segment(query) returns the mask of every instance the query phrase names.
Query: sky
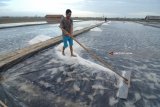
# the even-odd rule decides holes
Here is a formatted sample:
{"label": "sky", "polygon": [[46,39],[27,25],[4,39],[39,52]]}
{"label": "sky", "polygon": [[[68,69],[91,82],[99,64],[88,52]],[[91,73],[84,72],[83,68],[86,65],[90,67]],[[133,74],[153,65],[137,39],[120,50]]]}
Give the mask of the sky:
{"label": "sky", "polygon": [[47,14],[60,14],[65,15],[66,8],[67,9],[71,9],[72,11],[72,16],[75,17],[119,17],[138,18],[143,18],[147,15],[159,15],[160,17],[160,0],[0,0],[0,16],[44,16]]}

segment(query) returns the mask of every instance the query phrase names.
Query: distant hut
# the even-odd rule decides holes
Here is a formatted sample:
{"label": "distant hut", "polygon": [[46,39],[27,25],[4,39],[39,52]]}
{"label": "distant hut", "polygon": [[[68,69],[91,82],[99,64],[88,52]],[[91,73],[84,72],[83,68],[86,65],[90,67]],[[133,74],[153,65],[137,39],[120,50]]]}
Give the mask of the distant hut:
{"label": "distant hut", "polygon": [[47,22],[50,23],[59,23],[61,18],[63,15],[46,15],[45,17]]}
{"label": "distant hut", "polygon": [[145,20],[156,20],[154,21],[159,20],[160,22],[160,16],[147,16],[146,15]]}

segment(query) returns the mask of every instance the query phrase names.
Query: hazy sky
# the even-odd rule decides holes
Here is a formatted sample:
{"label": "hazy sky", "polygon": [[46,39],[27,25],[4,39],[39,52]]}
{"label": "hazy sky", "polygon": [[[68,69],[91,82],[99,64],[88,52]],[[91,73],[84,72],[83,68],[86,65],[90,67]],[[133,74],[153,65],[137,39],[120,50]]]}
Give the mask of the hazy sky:
{"label": "hazy sky", "polygon": [[110,17],[144,17],[147,15],[160,15],[160,0],[0,0],[0,16],[44,16],[47,14],[61,14],[65,15],[65,10],[69,8],[70,9],[72,10],[72,16],[84,16],[89,17],[87,16],[97,17],[101,16]]}

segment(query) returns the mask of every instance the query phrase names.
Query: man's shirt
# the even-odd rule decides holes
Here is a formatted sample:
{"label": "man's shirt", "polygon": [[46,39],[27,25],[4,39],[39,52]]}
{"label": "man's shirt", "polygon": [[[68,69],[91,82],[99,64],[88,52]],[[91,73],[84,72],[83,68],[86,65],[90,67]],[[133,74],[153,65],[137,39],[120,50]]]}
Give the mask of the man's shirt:
{"label": "man's shirt", "polygon": [[[64,17],[62,17],[60,22],[60,26],[64,29],[69,33],[73,33],[71,32],[73,25],[73,20],[70,18],[69,20]],[[62,34],[62,36],[65,36],[66,35],[63,31]]]}

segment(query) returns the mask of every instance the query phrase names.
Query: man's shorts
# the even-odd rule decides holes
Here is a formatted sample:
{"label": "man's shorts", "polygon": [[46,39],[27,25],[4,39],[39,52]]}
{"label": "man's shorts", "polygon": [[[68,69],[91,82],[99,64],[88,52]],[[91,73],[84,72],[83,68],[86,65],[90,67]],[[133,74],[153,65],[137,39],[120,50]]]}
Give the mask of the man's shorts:
{"label": "man's shorts", "polygon": [[73,39],[71,37],[67,36],[63,36],[63,38],[64,48],[68,47],[68,45],[67,41],[68,41],[70,46],[74,45],[73,44]]}

